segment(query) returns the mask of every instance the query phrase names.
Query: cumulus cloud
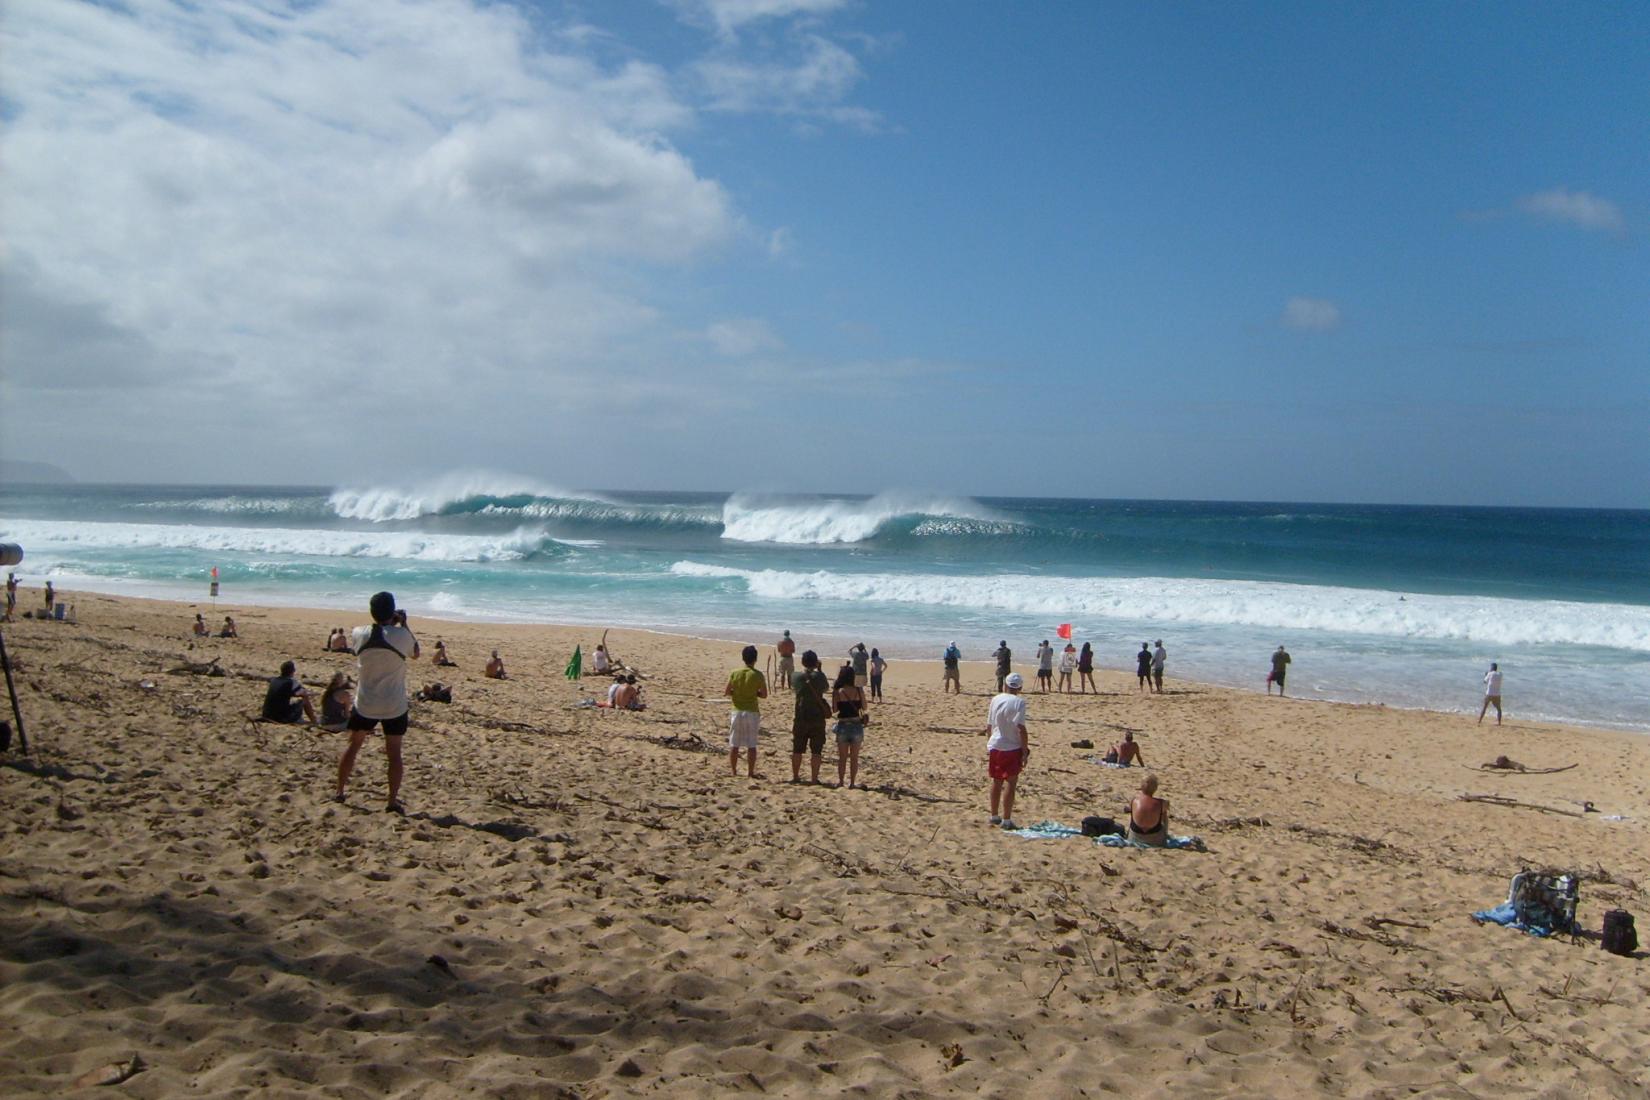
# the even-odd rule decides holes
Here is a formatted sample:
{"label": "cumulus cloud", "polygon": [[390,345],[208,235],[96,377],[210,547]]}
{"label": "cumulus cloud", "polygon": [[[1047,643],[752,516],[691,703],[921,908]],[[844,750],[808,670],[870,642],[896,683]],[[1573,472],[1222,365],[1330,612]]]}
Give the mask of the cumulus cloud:
{"label": "cumulus cloud", "polygon": [[867,109],[850,106],[842,102],[865,75],[857,58],[844,47],[819,34],[802,33],[794,38],[788,56],[753,59],[732,55],[707,58],[693,68],[711,109],[733,112],[767,112],[827,120],[868,130],[877,128],[879,116]]}
{"label": "cumulus cloud", "polygon": [[1334,302],[1323,299],[1304,297],[1292,297],[1285,303],[1280,322],[1287,327],[1299,330],[1328,331],[1338,327],[1342,319],[1341,309]]}
{"label": "cumulus cloud", "polygon": [[639,273],[702,260],[746,236],[726,189],[700,173],[670,137],[697,115],[659,68],[628,59],[607,66],[581,46],[589,34],[556,35],[507,5],[413,0],[342,0],[289,7],[234,0],[192,6],[133,0],[119,6],[61,4],[9,7],[0,24],[8,60],[0,79],[7,110],[0,194],[6,213],[4,348],[13,443],[28,444],[30,395],[58,389],[124,391],[167,381],[216,393],[213,422],[232,432],[257,426],[283,396],[351,388],[351,378],[371,379],[364,390],[391,404],[419,401],[456,378],[506,380],[524,404],[558,399],[565,380],[612,366],[652,333],[668,343]]}
{"label": "cumulus cloud", "polygon": [[1517,208],[1524,213],[1536,218],[1568,224],[1587,230],[1620,234],[1626,231],[1626,219],[1616,203],[1585,191],[1572,191],[1563,186],[1522,196],[1516,203]]}

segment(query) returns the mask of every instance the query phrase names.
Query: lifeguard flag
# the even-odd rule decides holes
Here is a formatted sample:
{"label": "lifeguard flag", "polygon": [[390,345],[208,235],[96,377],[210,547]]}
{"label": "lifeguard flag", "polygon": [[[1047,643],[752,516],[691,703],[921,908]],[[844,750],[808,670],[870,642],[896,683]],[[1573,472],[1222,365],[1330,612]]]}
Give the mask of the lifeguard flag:
{"label": "lifeguard flag", "polygon": [[570,680],[578,680],[582,673],[582,656],[580,647],[576,645],[575,650],[565,669],[565,677]]}
{"label": "lifeguard flag", "polygon": [[1070,623],[1059,624],[1057,631],[1057,636],[1062,639],[1066,640],[1070,640],[1072,636],[1072,628]]}

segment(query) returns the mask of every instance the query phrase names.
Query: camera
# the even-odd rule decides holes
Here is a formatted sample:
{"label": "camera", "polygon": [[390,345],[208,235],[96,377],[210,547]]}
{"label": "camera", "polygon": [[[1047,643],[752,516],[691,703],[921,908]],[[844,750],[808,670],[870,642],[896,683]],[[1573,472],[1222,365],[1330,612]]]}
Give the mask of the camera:
{"label": "camera", "polygon": [[14,566],[20,564],[24,557],[24,549],[17,543],[0,543],[0,567]]}

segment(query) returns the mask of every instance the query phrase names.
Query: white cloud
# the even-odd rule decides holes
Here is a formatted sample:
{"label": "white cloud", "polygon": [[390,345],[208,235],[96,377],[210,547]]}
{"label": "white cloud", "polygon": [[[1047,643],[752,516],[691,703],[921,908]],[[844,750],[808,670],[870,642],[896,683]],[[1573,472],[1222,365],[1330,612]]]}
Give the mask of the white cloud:
{"label": "white cloud", "polygon": [[849,92],[863,79],[864,72],[854,54],[816,33],[797,36],[791,58],[751,60],[731,55],[709,58],[695,65],[695,72],[712,109],[736,112],[760,111],[826,119],[873,130],[879,120],[873,111],[842,105]]}
{"label": "white cloud", "polygon": [[1301,330],[1327,331],[1338,327],[1342,319],[1341,309],[1333,302],[1322,299],[1303,297],[1292,297],[1285,304],[1280,323],[1290,328]]}
{"label": "white cloud", "polygon": [[345,0],[277,9],[249,0],[185,7],[156,0],[132,0],[118,8],[86,4],[7,6],[0,18],[3,51],[5,256],[1,263],[8,453],[51,443],[36,414],[66,388],[82,395],[84,411],[102,407],[91,393],[129,394],[139,388],[202,404],[203,419],[243,449],[269,430],[274,408],[284,429],[336,441],[341,419],[283,413],[324,393],[461,420],[506,402],[512,417],[574,401],[566,382],[659,357],[672,336],[649,301],[652,270],[696,262],[748,236],[723,186],[701,175],[668,136],[695,118],[659,68],[628,60],[609,67],[577,49],[582,36],[543,35],[510,5],[426,0]]}
{"label": "white cloud", "polygon": [[1584,191],[1572,191],[1562,186],[1520,197],[1516,204],[1520,211],[1540,219],[1565,223],[1589,230],[1620,234],[1626,232],[1626,219],[1616,203]]}
{"label": "white cloud", "polygon": [[799,16],[817,16],[837,10],[845,6],[847,0],[680,0],[676,5],[687,17],[710,22],[724,37],[734,34],[745,25],[760,21],[784,19]]}
{"label": "white cloud", "polygon": [[731,357],[744,357],[763,352],[777,351],[783,347],[783,343],[763,320],[751,318],[741,318],[714,322],[706,328],[704,336],[721,355]]}

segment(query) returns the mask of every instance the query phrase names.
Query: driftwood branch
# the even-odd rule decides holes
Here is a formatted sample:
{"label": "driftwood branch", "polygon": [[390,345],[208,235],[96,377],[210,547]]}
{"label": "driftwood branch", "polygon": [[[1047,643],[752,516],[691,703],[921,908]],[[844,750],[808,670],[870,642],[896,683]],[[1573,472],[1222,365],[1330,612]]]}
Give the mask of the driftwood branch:
{"label": "driftwood branch", "polygon": [[1523,808],[1535,811],[1579,818],[1584,816],[1581,812],[1571,811],[1522,801],[1492,794],[1469,794],[1459,795],[1457,801],[1484,803],[1515,808]]}
{"label": "driftwood branch", "polygon": [[1579,766],[1578,763],[1549,768],[1532,768],[1502,756],[1493,761],[1476,766],[1462,765],[1470,770],[1497,775],[1516,774],[1554,774],[1571,770]]}

